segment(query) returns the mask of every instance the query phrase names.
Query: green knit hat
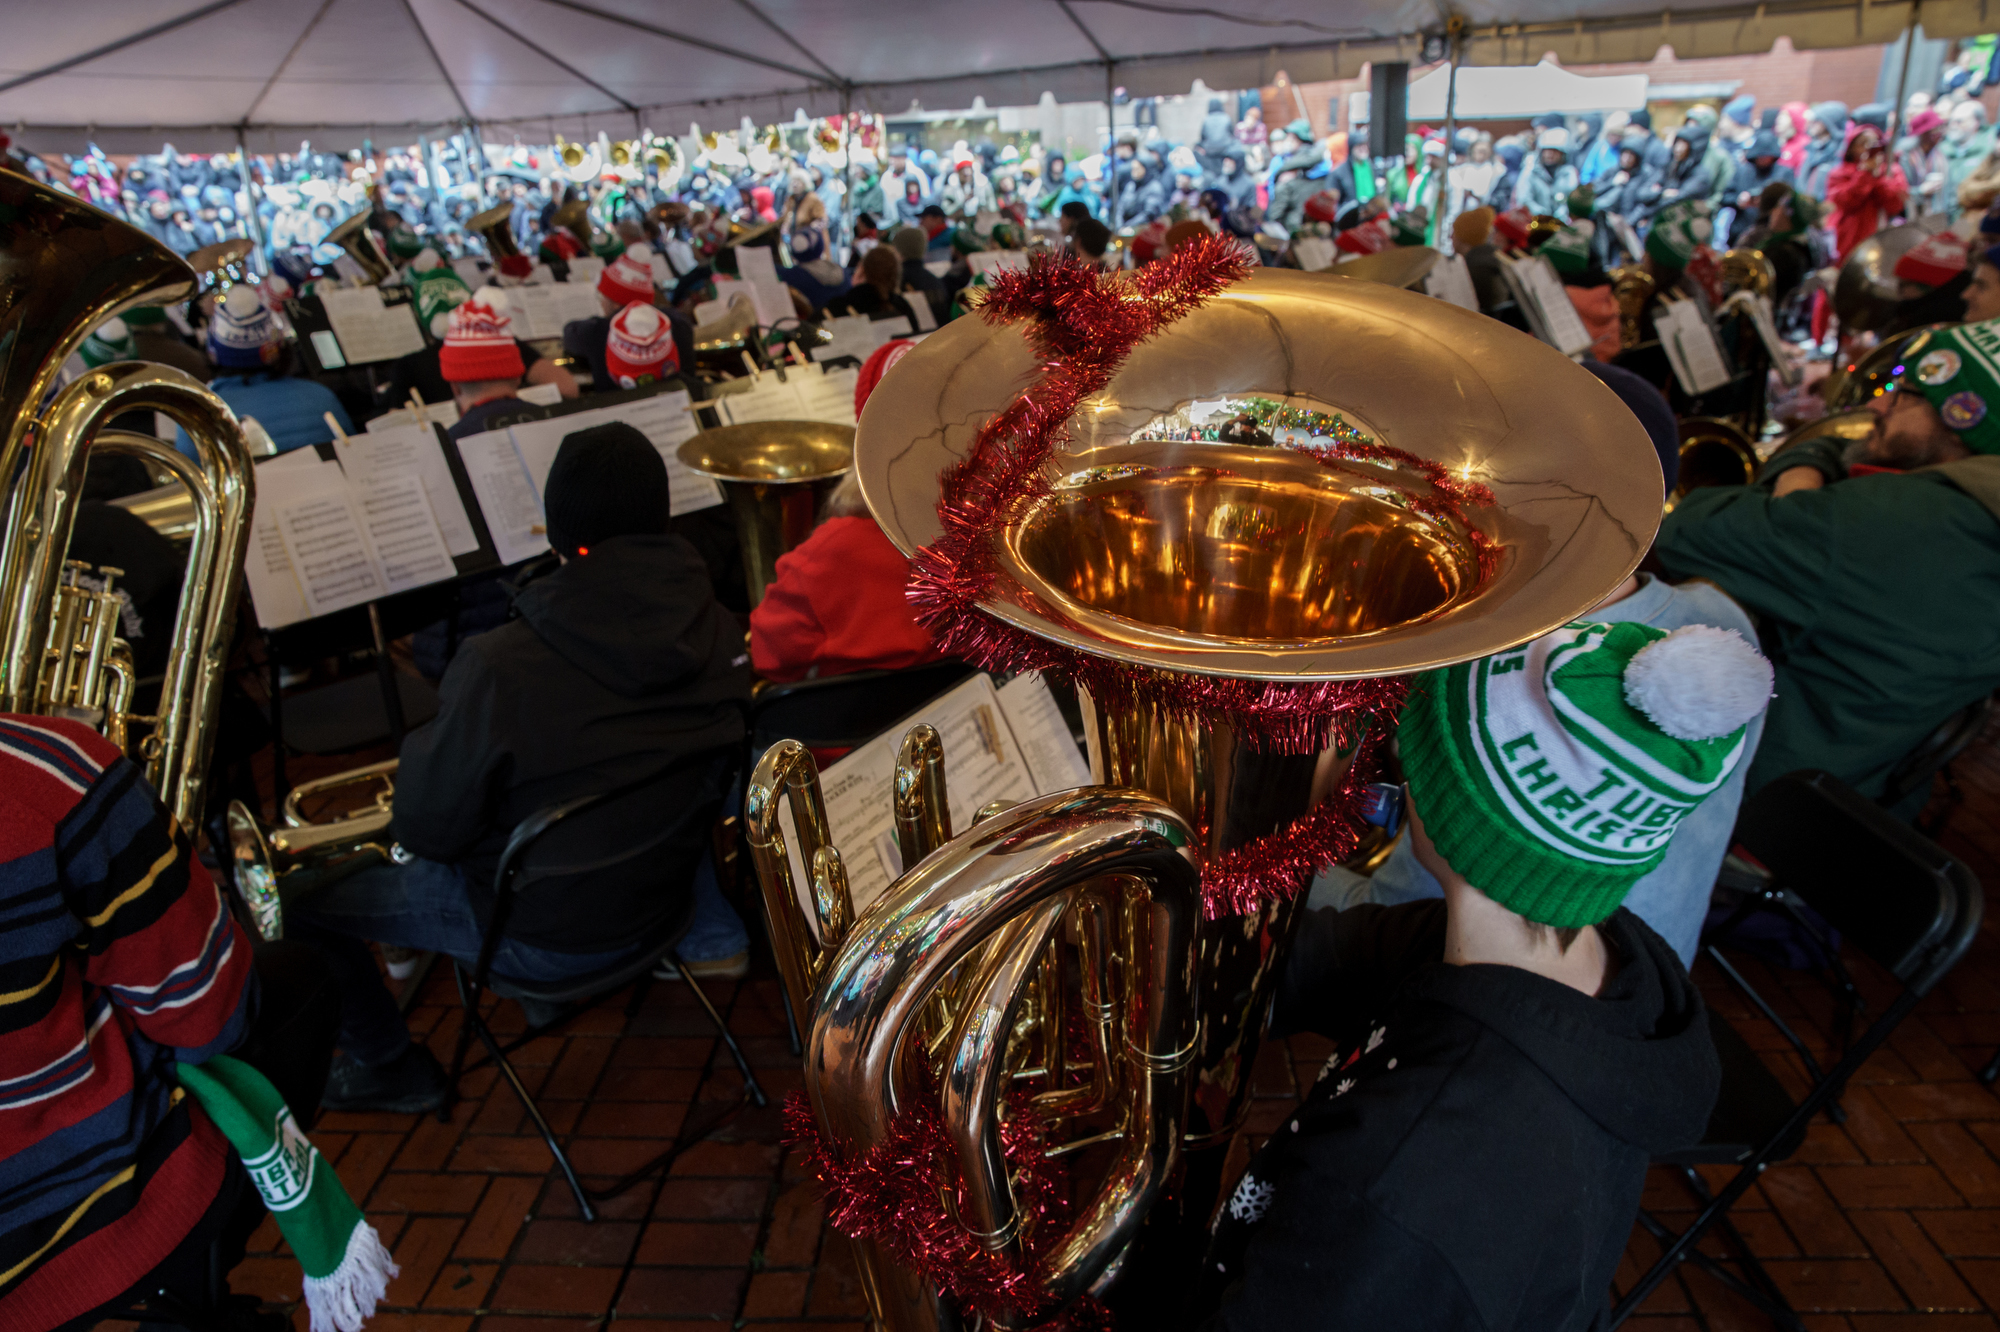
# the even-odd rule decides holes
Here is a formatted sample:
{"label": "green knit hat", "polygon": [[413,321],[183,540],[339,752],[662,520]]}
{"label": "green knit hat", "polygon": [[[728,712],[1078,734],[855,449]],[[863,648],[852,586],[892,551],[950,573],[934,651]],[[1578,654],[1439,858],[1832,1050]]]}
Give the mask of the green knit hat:
{"label": "green knit hat", "polygon": [[410,278],[419,324],[441,340],[445,335],[445,326],[451,310],[471,297],[471,293],[457,273],[449,266],[440,263],[437,267],[411,272]]}
{"label": "green knit hat", "polygon": [[1571,219],[1584,219],[1593,217],[1595,208],[1595,191],[1591,185],[1585,184],[1572,191],[1567,198],[1567,208]]}
{"label": "green knit hat", "polygon": [[125,311],[122,317],[128,328],[164,326],[169,322],[164,308],[157,306],[137,306]]}
{"label": "green knit hat", "polygon": [[98,327],[84,339],[79,349],[79,355],[88,368],[93,369],[115,362],[137,359],[135,345],[124,319],[114,317]]}
{"label": "green knit hat", "polygon": [[1415,247],[1425,245],[1428,219],[1424,209],[1418,208],[1405,211],[1391,219],[1390,228],[1393,243],[1399,247]]}
{"label": "green knit hat", "polygon": [[1698,249],[1708,243],[1713,233],[1709,204],[1704,200],[1681,200],[1667,206],[1656,215],[1646,239],[1646,253],[1658,263],[1677,269],[1685,267]]}
{"label": "green knit hat", "polygon": [[1967,448],[1982,454],[2000,453],[2000,318],[1977,323],[1945,327],[1917,340],[1905,353],[1902,373],[1895,381],[1897,389],[1923,394],[1935,407],[1948,430],[1955,432]]}
{"label": "green knit hat", "polygon": [[1596,924],[1614,912],[1634,882],[1660,864],[1676,825],[1723,784],[1744,756],[1747,723],[1765,707],[1773,681],[1770,664],[1735,632],[1693,624],[1668,633],[1633,621],[1613,625],[1578,623],[1489,658],[1430,672],[1419,678],[1400,722],[1399,740],[1410,796],[1440,857],[1497,903],[1533,922],[1566,929]]}
{"label": "green knit hat", "polygon": [[407,227],[400,226],[391,230],[386,237],[386,247],[391,257],[399,262],[406,262],[414,258],[424,250],[425,244],[422,238],[415,232]]}
{"label": "green knit hat", "polygon": [[1580,276],[1588,270],[1591,260],[1589,237],[1575,225],[1565,225],[1542,245],[1536,253],[1547,257],[1558,273],[1565,276]]}

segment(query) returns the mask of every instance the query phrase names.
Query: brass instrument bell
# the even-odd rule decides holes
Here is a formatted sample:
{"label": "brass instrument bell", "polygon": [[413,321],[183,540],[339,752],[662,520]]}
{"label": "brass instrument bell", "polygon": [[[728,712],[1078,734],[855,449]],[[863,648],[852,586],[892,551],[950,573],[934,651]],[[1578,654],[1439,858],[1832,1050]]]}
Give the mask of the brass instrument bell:
{"label": "brass instrument bell", "polygon": [[1776,270],[1770,259],[1760,250],[1744,247],[1729,249],[1720,256],[1718,263],[1725,296],[1742,289],[1770,300],[1775,290]]}
{"label": "brass instrument bell", "polygon": [[1563,229],[1564,224],[1560,218],[1546,214],[1540,214],[1532,217],[1527,229],[1526,251],[1532,252]]}
{"label": "brass instrument bell", "polygon": [[495,206],[477,213],[466,222],[467,230],[482,237],[493,260],[497,263],[499,259],[520,254],[512,232],[511,219],[515,205],[512,200],[504,200]]}
{"label": "brass instrument bell", "polygon": [[1900,283],[1894,273],[1895,264],[1906,254],[1944,227],[1945,217],[1940,213],[1913,223],[1883,229],[1856,245],[1840,266],[1832,294],[1833,307],[1843,336],[1879,330],[1889,321],[1900,299]]}
{"label": "brass instrument bell", "polygon": [[204,293],[212,293],[219,298],[233,285],[246,277],[248,272],[246,261],[254,246],[250,240],[240,238],[224,241],[198,249],[188,256],[188,263],[194,270]]}
{"label": "brass instrument bell", "polygon": [[1695,488],[1748,485],[1755,480],[1761,463],[1752,440],[1736,425],[1718,418],[1694,417],[1679,421],[1678,474],[1673,498],[1680,499]]}
{"label": "brass instrument bell", "polygon": [[1897,334],[1836,368],[1822,390],[1830,413],[1862,406],[1886,390],[1887,383],[1902,373],[1909,363],[1921,356],[1936,332],[1952,325],[1932,324]]}
{"label": "brass instrument bell", "polygon": [[396,264],[388,253],[380,235],[367,225],[370,215],[369,210],[364,208],[336,225],[325,237],[325,242],[341,247],[364,272],[368,285],[379,286],[396,272]]}
{"label": "brass instrument bell", "polygon": [[721,483],[737,523],[750,602],[756,605],[775,576],[778,557],[802,543],[814,528],[821,501],[852,465],[854,427],[810,421],[766,421],[704,430],[678,446],[680,464]]}

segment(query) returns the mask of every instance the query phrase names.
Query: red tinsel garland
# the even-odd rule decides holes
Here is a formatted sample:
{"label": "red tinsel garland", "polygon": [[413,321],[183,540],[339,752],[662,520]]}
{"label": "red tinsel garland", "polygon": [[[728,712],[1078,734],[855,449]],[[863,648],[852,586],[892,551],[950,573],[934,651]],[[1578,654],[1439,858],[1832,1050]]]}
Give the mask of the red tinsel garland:
{"label": "red tinsel garland", "polygon": [[940,1204],[943,1196],[961,1197],[953,1151],[931,1097],[921,1097],[894,1118],[883,1141],[849,1160],[823,1137],[804,1091],[793,1091],[783,1103],[784,1141],[802,1149],[805,1165],[823,1187],[831,1226],[851,1238],[872,1240],[893,1259],[921,1275],[962,1309],[991,1318],[1038,1319],[1037,1332],[1107,1332],[1113,1326],[1109,1312],[1088,1295],[1057,1311],[1033,1273],[1036,1258],[1062,1235],[1069,1216],[1066,1169],[1045,1155],[1046,1130],[1024,1096],[1013,1097],[1001,1129],[1002,1150],[1012,1175],[1014,1199],[1027,1224],[1023,1261],[1018,1265],[987,1249]]}

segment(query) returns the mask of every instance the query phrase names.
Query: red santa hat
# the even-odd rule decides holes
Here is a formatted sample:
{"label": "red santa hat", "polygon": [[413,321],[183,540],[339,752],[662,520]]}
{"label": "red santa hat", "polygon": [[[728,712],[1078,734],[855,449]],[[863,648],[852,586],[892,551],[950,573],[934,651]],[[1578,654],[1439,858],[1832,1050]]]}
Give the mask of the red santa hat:
{"label": "red santa hat", "polygon": [[679,370],[679,360],[668,319],[647,300],[633,300],[613,318],[609,327],[606,348],[607,372],[620,388],[635,388],[645,383],[657,381]]}
{"label": "red santa hat", "polygon": [[1336,246],[1344,252],[1360,255],[1371,254],[1389,248],[1393,241],[1387,219],[1383,217],[1378,217],[1367,222],[1340,232],[1335,238]]}
{"label": "red santa hat", "polygon": [[1532,217],[1527,208],[1522,206],[1499,213],[1494,219],[1493,230],[1497,232],[1511,245],[1517,248],[1526,246]]}
{"label": "red santa hat", "polygon": [[599,294],[623,306],[635,302],[651,302],[656,294],[653,281],[651,248],[643,244],[633,244],[603,270],[595,287]]}
{"label": "red santa hat", "polygon": [[1968,250],[1965,242],[1949,230],[1927,238],[1902,256],[1895,265],[1893,271],[1896,278],[1932,287],[1941,285],[1964,273],[1968,265]]}
{"label": "red santa hat", "polygon": [[511,318],[503,312],[507,307],[507,296],[496,288],[487,287],[452,309],[446,337],[440,351],[440,368],[443,378],[453,383],[517,379],[525,373],[525,365],[510,330]]}
{"label": "red santa hat", "polygon": [[898,339],[889,342],[874,351],[863,364],[858,375],[855,392],[855,409],[858,416],[883,377],[900,359],[916,346],[915,340]]}

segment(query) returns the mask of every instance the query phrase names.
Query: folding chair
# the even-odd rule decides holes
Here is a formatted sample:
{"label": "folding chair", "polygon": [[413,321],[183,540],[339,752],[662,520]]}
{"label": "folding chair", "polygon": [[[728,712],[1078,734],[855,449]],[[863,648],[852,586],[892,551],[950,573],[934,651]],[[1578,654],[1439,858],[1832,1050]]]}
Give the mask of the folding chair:
{"label": "folding chair", "polygon": [[[692,922],[695,907],[692,881],[700,856],[711,849],[710,837],[726,793],[738,779],[735,748],[698,754],[621,786],[546,807],[517,824],[495,870],[493,905],[477,961],[472,967],[453,959],[464,1019],[447,1079],[447,1099],[437,1113],[447,1121],[472,1038],[477,1037],[543,1138],[576,1197],[584,1221],[597,1219],[594,1203],[616,1196],[672,1161],[681,1151],[720,1125],[719,1118],[697,1133],[684,1130],[663,1154],[604,1189],[587,1189],[507,1055],[528,1042],[559,1028],[599,998],[629,984],[637,984],[626,1014],[636,1013],[659,961],[673,961],[744,1076],[746,1096],[761,1107],[768,1099],[724,1019],[678,956],[677,944]],[[587,911],[591,886],[645,875],[659,881],[662,897],[676,897],[662,919],[646,931],[646,942],[627,961],[562,982],[531,982],[495,973],[494,961],[520,897],[554,883]],[[557,1017],[536,1023],[503,1046],[481,1013],[481,999],[488,990],[500,997],[562,1007]]]}
{"label": "folding chair", "polygon": [[[1705,951],[1768,1017],[1775,1012],[1723,958],[1715,945],[1756,909],[1784,911],[1806,932],[1837,979],[1846,977],[1833,948],[1795,904],[1803,903],[1902,984],[1901,992],[1852,1040],[1853,1016],[1867,1017],[1866,1004],[1850,981],[1835,980],[1843,994],[1841,1056],[1828,1070],[1807,1058],[1811,1089],[1797,1102],[1723,1016],[1710,1009],[1709,1018],[1722,1066],[1722,1088],[1702,1142],[1655,1161],[1680,1168],[1702,1207],[1693,1222],[1677,1235],[1644,1211],[1639,1221],[1665,1244],[1665,1253],[1614,1306],[1608,1327],[1620,1325],[1681,1262],[1694,1262],[1791,1330],[1803,1325],[1726,1215],[1769,1165],[1796,1152],[1814,1115],[1836,1098],[1853,1074],[1960,959],[1978,931],[1983,912],[1982,886],[1967,868],[1922,835],[1824,772],[1802,770],[1773,781],[1745,803],[1737,825],[1738,840],[1770,870],[1773,878],[1712,933]],[[1720,1229],[1737,1256],[1741,1277],[1695,1247],[1711,1228]],[[1702,1164],[1737,1166],[1727,1185],[1711,1194],[1695,1167]],[[1805,1049],[1789,1028],[1779,1024],[1799,1050]]]}

